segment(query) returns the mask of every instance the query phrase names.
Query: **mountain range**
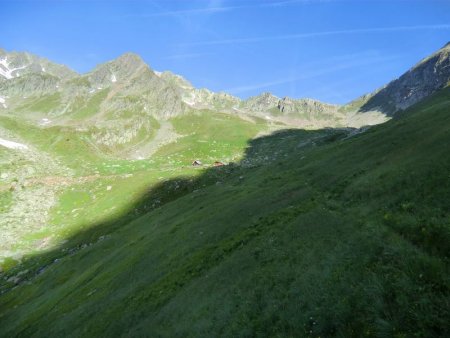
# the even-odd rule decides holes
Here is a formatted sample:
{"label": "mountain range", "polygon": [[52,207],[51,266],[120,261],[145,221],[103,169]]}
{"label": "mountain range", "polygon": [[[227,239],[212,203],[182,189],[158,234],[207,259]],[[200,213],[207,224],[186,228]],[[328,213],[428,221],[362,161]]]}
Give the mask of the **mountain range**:
{"label": "mountain range", "polygon": [[122,149],[150,142],[152,138],[141,134],[154,135],[159,128],[158,121],[168,121],[172,118],[197,111],[207,110],[236,115],[242,118],[260,118],[274,124],[310,129],[329,127],[358,127],[380,123],[445,86],[450,78],[449,56],[450,46],[446,45],[440,50],[420,62],[399,78],[382,88],[342,106],[325,103],[311,99],[280,98],[268,93],[242,100],[226,93],[215,93],[205,89],[197,89],[181,76],[168,72],[153,71],[137,54],[127,53],[116,59],[100,65],[86,74],[78,74],[67,67],[28,53],[6,52],[0,49],[0,113],[27,119],[50,126],[56,125],[88,130],[93,142],[114,154],[116,146]]}

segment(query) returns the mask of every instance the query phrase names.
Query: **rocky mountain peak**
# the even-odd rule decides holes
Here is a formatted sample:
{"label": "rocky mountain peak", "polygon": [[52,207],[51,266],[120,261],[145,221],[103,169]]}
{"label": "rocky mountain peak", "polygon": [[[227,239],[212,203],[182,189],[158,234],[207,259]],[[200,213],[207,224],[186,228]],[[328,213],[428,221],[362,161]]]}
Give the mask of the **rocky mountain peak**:
{"label": "rocky mountain peak", "polygon": [[244,106],[248,109],[254,111],[265,112],[277,106],[280,99],[272,94],[268,92],[265,92],[261,94],[256,96],[254,96],[249,98],[243,102]]}
{"label": "rocky mountain peak", "polygon": [[150,68],[143,60],[139,55],[131,52],[128,52],[123,54],[113,61],[113,63],[115,63],[121,66],[129,68],[136,68],[144,66]]}
{"label": "rocky mountain peak", "polygon": [[1,48],[0,53],[0,79],[7,80],[13,79],[28,74],[37,74],[50,75],[63,80],[71,78],[78,74],[66,66],[54,63],[44,58],[25,52],[7,52]]}
{"label": "rocky mountain peak", "polygon": [[447,86],[450,81],[450,42],[436,52],[422,60],[397,79],[392,81],[384,87],[373,93],[368,98],[363,100],[364,103],[360,110],[364,112],[369,111],[380,111],[388,115],[393,115],[397,112],[405,109],[420,101],[430,95]]}
{"label": "rocky mountain peak", "polygon": [[91,83],[95,86],[104,88],[118,82],[122,82],[125,80],[129,80],[140,75],[145,74],[146,78],[149,78],[155,75],[150,68],[142,59],[139,55],[129,52],[122,55],[115,59],[97,66],[94,70],[87,74],[90,83]]}
{"label": "rocky mountain peak", "polygon": [[191,89],[194,87],[193,86],[190,82],[180,75],[174,74],[173,72],[169,71],[166,71],[162,72],[155,72],[155,75],[156,74],[167,82],[183,89]]}

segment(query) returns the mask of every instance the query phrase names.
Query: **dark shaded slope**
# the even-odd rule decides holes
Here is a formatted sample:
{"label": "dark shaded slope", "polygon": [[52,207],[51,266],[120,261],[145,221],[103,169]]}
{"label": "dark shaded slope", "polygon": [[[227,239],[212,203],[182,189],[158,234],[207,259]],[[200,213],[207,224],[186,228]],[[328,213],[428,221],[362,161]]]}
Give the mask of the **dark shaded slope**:
{"label": "dark shaded slope", "polygon": [[[105,224],[99,225],[73,238],[70,245],[80,244],[69,254],[59,250],[28,260],[29,272],[20,275],[23,282],[0,296],[0,336],[293,336],[446,336],[450,334],[449,293],[450,207],[449,157],[450,133],[450,90],[445,90],[410,110],[405,116],[351,137],[345,132],[326,130],[316,132],[288,131],[251,141],[246,157],[241,164],[209,169],[198,179],[181,178],[153,188],[129,214]],[[36,277],[30,265],[37,267],[56,258],[60,259]],[[162,207],[152,210],[155,199],[161,200]],[[83,248],[83,243],[94,243]]]}

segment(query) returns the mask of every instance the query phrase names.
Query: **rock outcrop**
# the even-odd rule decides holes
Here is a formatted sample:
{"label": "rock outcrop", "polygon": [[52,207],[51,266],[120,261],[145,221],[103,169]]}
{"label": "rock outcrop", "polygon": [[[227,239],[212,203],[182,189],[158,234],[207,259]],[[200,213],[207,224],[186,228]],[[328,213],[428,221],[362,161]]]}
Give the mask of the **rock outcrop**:
{"label": "rock outcrop", "polygon": [[405,109],[418,102],[448,85],[450,81],[450,43],[447,43],[444,47],[435,53],[421,61],[404,74],[369,96],[364,99],[360,111],[380,111],[392,117],[397,112]]}

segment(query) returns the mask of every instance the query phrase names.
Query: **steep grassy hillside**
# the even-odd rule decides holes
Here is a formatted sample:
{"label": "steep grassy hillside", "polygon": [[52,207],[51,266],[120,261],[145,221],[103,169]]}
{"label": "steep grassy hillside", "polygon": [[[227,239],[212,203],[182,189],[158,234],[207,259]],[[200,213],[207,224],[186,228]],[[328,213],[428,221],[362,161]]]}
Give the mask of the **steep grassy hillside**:
{"label": "steep grassy hillside", "polygon": [[[72,336],[313,336],[444,337],[450,335],[450,279],[448,258],[450,253],[450,182],[449,178],[450,108],[450,90],[446,89],[407,111],[403,117],[372,128],[364,133],[339,130],[306,131],[296,130],[280,132],[250,141],[244,157],[239,163],[215,168],[173,172],[178,177],[142,180],[133,176],[134,184],[148,187],[133,196],[124,180],[116,187],[128,204],[109,218],[96,219],[88,215],[96,209],[85,208],[84,229],[73,232],[66,243],[43,254],[28,258],[21,266],[6,268],[2,275],[0,303],[0,336]],[[63,197],[61,210],[71,210],[79,204],[101,209],[108,208],[108,204],[97,204],[73,190],[74,198]],[[180,133],[188,124],[181,119],[173,123]]]}

